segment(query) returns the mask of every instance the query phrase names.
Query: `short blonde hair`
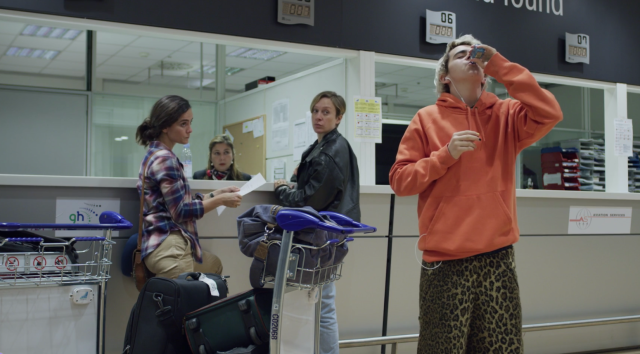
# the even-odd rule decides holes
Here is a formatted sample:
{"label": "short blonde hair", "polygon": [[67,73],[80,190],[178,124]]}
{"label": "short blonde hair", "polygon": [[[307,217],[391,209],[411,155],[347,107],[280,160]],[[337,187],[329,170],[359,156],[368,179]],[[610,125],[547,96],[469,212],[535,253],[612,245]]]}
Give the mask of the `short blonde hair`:
{"label": "short blonde hair", "polygon": [[331,100],[336,110],[336,118],[345,114],[346,108],[346,103],[343,97],[332,91],[324,91],[315,96],[311,103],[310,107],[310,111],[313,111],[314,106],[323,98],[327,98]]}
{"label": "short blonde hair", "polygon": [[[436,91],[438,95],[444,92],[450,93],[449,85],[440,81],[440,76],[444,75],[448,75],[448,71],[449,55],[452,50],[457,47],[461,45],[480,45],[483,43],[471,35],[467,34],[468,35],[463,35],[449,43],[446,48],[446,50],[442,57],[438,61],[434,83],[436,87]],[[487,78],[485,85],[489,83],[489,79],[485,73],[485,78]]]}

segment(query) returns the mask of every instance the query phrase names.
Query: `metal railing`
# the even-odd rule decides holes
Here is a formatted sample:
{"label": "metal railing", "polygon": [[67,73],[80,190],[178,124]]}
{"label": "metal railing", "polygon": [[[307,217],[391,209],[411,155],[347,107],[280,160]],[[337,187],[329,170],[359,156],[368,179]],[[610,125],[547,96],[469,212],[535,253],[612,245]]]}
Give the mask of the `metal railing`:
{"label": "metal railing", "polygon": [[[640,322],[640,315],[635,316],[630,316],[606,318],[583,320],[537,324],[523,325],[522,332],[529,332],[551,330],[575,328],[604,325],[621,324],[635,322]],[[401,343],[417,342],[419,334],[410,334],[408,335],[402,335],[366,338],[358,339],[342,340],[338,343],[340,348],[349,348],[382,345],[391,345],[391,354],[397,354],[397,345]]]}

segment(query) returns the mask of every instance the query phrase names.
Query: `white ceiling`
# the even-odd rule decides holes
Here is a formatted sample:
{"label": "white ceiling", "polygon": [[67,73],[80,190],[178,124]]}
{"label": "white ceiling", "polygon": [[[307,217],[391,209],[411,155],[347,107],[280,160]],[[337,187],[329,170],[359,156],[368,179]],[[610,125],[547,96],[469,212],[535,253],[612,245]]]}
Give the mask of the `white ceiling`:
{"label": "white ceiling", "polygon": [[[132,83],[199,88],[200,43],[177,40],[98,32],[97,37],[96,77],[103,79],[125,81]],[[0,21],[0,71],[80,77],[85,76],[86,46],[86,32],[82,32],[76,39],[70,40],[24,36],[19,35],[28,24]],[[243,92],[245,84],[265,76],[273,76],[277,80],[308,69],[332,59],[327,57],[293,53],[287,53],[276,58],[266,61],[233,57],[226,57],[226,66],[245,69],[226,78],[227,91]],[[56,50],[61,53],[53,60],[11,57],[3,55],[11,46]],[[160,61],[175,62],[191,65],[193,69],[181,71],[155,70],[149,68],[153,66],[159,67]],[[215,65],[216,44],[203,44],[203,65]],[[204,87],[215,88],[215,75],[204,73]],[[226,46],[226,52],[230,53],[240,47]]]}

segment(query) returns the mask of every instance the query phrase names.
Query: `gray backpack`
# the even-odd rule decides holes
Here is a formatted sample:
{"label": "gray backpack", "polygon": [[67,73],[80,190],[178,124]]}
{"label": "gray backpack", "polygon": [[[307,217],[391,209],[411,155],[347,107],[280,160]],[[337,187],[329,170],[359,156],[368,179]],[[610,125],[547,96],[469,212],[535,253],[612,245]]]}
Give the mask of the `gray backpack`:
{"label": "gray backpack", "polygon": [[[285,208],[275,205],[258,205],[251,208],[237,218],[239,247],[242,253],[249,257],[254,258],[250,272],[251,285],[255,288],[260,288],[264,286],[264,280],[273,279],[276,273],[277,262],[280,251],[280,243],[284,230],[278,226],[276,218],[278,212],[285,209],[303,212],[313,216],[324,222],[337,225],[327,216],[320,214],[311,207],[293,208]],[[321,285],[331,280],[335,275],[348,251],[346,235],[317,229],[304,229],[294,233],[293,239],[292,254],[298,258],[297,270],[294,276],[288,278],[286,282],[304,285]]]}

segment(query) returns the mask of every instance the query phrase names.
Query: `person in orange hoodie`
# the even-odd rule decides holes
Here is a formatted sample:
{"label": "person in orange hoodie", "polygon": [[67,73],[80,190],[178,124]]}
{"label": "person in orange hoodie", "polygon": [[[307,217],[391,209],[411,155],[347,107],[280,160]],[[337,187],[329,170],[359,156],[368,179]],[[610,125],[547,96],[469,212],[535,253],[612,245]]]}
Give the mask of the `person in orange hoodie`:
{"label": "person in orange hoodie", "polygon": [[[420,109],[412,120],[401,141],[395,163],[390,172],[390,186],[399,197],[419,194],[418,211],[420,237],[418,243],[423,256],[420,284],[419,336],[418,353],[522,353],[521,309],[513,246],[519,238],[516,210],[515,185],[515,162],[519,153],[548,133],[562,118],[561,108],[553,95],[540,87],[527,69],[506,59],[492,47],[482,44],[471,35],[465,35],[449,43],[443,56],[439,61],[435,81],[440,96],[436,104]],[[512,99],[502,100],[492,93],[485,92],[489,75],[504,85]],[[471,58],[471,50],[477,47],[485,52]]]}

